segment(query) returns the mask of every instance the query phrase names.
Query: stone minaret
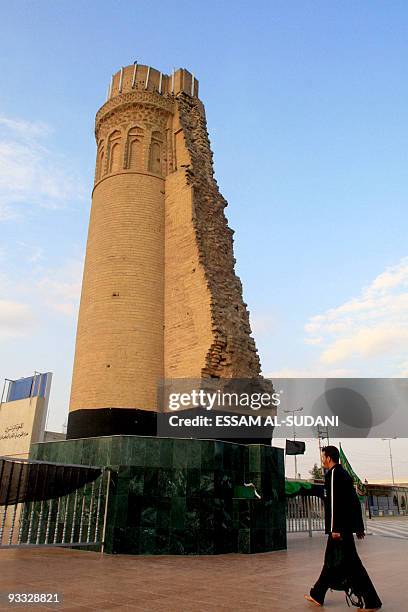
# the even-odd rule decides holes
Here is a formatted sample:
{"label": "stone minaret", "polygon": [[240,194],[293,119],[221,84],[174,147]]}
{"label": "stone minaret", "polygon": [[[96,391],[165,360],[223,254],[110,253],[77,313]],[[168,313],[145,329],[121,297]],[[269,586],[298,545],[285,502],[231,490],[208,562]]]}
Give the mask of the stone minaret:
{"label": "stone minaret", "polygon": [[250,328],[248,312],[242,297],[241,282],[234,272],[232,237],[224,212],[226,202],[220,193],[213,175],[213,164],[203,104],[198,97],[198,82],[187,70],[181,69],[169,77],[150,67],[135,64],[122,69],[113,76],[106,102],[96,114],[97,160],[77,333],[68,428],[68,438],[119,433],[151,433],[158,383],[162,378],[253,377],[259,376],[260,364]]}

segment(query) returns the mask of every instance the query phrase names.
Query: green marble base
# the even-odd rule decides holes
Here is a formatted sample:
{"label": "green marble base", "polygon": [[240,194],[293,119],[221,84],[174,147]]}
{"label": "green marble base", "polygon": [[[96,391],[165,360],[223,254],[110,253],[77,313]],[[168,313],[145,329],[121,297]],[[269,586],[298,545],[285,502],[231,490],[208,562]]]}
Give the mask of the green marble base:
{"label": "green marble base", "polygon": [[[29,457],[38,460],[63,463],[109,466],[113,469],[109,501],[105,548],[108,553],[148,554],[201,554],[266,552],[286,548],[284,458],[282,449],[259,445],[247,445],[211,440],[177,439],[131,436],[110,436],[106,437],[79,439],[33,444]],[[243,483],[254,483],[262,499],[248,498],[242,489]]]}

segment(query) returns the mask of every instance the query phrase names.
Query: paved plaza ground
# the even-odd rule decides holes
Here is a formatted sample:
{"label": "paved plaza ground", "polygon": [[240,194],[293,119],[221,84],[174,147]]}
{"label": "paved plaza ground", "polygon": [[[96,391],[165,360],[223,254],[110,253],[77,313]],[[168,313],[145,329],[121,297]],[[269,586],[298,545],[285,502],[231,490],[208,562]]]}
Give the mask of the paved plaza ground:
{"label": "paved plaza ground", "polygon": [[[22,549],[7,549],[0,551],[0,592],[62,592],[63,603],[53,608],[60,610],[120,610],[158,612],[283,611],[298,612],[318,609],[303,600],[303,595],[320,573],[326,540],[322,534],[315,534],[310,539],[306,533],[289,535],[288,550],[252,555],[191,556],[187,557],[174,556],[148,557],[117,555],[113,556],[76,550],[42,548]],[[362,542],[357,542],[357,547],[382,600],[384,612],[401,612],[408,609],[405,587],[407,578],[408,539],[377,534],[369,536]],[[343,593],[328,591],[325,609],[332,611],[348,610]],[[23,607],[32,609],[49,609],[42,605]],[[0,609],[19,609],[4,605]]]}

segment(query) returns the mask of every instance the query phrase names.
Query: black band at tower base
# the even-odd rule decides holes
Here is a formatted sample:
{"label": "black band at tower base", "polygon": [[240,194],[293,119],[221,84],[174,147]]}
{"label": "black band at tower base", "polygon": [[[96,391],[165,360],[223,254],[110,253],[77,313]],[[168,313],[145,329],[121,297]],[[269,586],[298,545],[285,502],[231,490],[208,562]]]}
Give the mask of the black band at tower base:
{"label": "black band at tower base", "polygon": [[[158,416],[157,412],[139,409],[109,408],[102,408],[98,409],[79,409],[69,413],[67,432],[67,439],[72,439],[107,436],[120,435],[157,436],[157,424]],[[264,437],[247,437],[243,430],[241,438],[239,429],[235,431],[236,437],[232,435],[226,437],[221,434],[215,439],[242,444],[259,444],[270,445],[273,428],[265,431]],[[208,438],[213,437],[202,429],[197,436],[191,435],[181,437],[187,437]],[[169,435],[161,433],[165,437],[173,437],[169,431]],[[222,413],[214,410],[214,415]]]}
{"label": "black band at tower base", "polygon": [[73,411],[69,413],[67,432],[67,439],[84,438],[117,435],[126,435],[157,436],[157,413],[153,411],[135,409],[113,408],[101,408],[99,409],[81,409]]}

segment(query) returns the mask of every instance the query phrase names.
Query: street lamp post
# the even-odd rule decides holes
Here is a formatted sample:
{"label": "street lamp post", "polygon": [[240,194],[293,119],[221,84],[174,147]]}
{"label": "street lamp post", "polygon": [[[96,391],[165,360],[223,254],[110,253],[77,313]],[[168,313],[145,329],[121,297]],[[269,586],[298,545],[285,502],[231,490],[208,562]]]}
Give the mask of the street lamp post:
{"label": "street lamp post", "polygon": [[[299,412],[303,410],[303,407],[300,407],[300,408],[292,410],[284,410],[285,413],[291,413],[294,415],[295,412]],[[297,477],[297,456],[295,453],[294,457],[295,467],[295,480]],[[296,435],[295,422],[293,419],[293,437],[294,443],[296,440]]]}

